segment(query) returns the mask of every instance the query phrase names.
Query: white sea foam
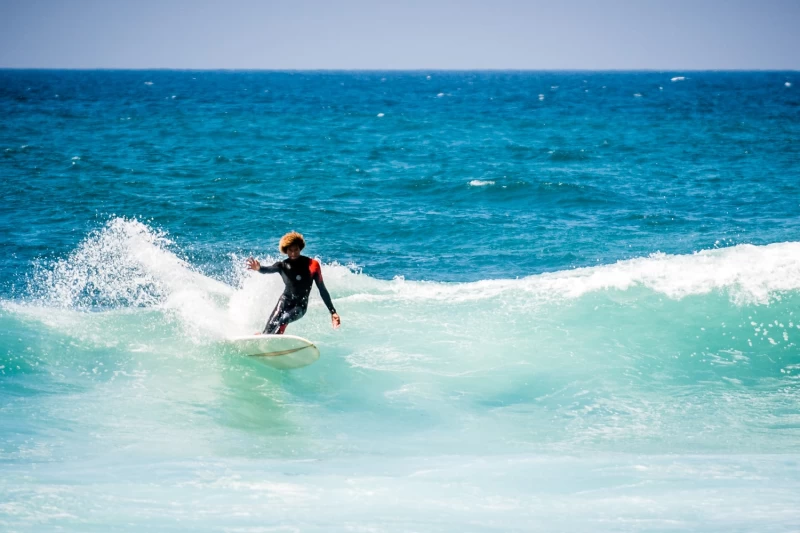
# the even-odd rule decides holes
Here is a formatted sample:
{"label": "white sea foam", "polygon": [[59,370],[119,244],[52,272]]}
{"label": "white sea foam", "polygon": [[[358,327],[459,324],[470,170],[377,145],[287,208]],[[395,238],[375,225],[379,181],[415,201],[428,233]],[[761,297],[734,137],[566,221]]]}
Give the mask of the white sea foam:
{"label": "white sea foam", "polygon": [[148,86],[152,86],[153,84],[153,82],[151,81],[147,81],[143,83]]}
{"label": "white sea foam", "polygon": [[213,332],[225,327],[220,321],[212,300],[217,296],[227,297],[233,292],[232,288],[199,273],[169,249],[172,243],[163,232],[156,231],[137,220],[117,218],[108,222],[105,227],[92,233],[67,257],[46,265],[39,265],[33,277],[29,291],[36,302],[49,306],[80,309],[101,305],[114,308],[127,307],[161,307],[183,317],[184,324],[195,324],[197,328]]}
{"label": "white sea foam", "polygon": [[674,82],[680,81],[684,81],[686,78],[682,76],[679,76],[671,78],[671,81]]}
{"label": "white sea foam", "polygon": [[485,186],[494,185],[496,181],[488,180],[479,180],[475,179],[470,181],[468,185],[478,187]]}
{"label": "white sea foam", "polygon": [[377,114],[377,117],[380,118],[385,116],[384,113],[381,113]]}
{"label": "white sea foam", "polygon": [[[659,253],[649,256],[596,267],[588,267],[536,275],[514,280],[486,280],[468,283],[412,282],[400,278],[390,281],[378,281],[369,283],[368,292],[376,302],[382,299],[464,301],[488,299],[504,296],[524,294],[529,301],[541,302],[578,298],[589,293],[612,290],[624,291],[637,287],[643,287],[673,299],[724,291],[735,305],[767,304],[776,293],[800,289],[800,242],[787,242],[763,246],[743,245],[727,248],[703,251],[688,255],[670,255]],[[354,280],[347,276],[343,282],[360,284],[367,276],[353,274]],[[352,286],[351,295],[363,292]]]}
{"label": "white sea foam", "polygon": [[792,85],[793,84],[789,82],[785,82],[785,87],[791,87]]}
{"label": "white sea foam", "polygon": [[[725,295],[734,305],[767,304],[783,292],[800,290],[800,241],[761,246],[746,245],[703,251],[688,255],[656,254],[606,265],[534,275],[519,279],[486,280],[464,283],[409,281],[399,277],[391,280],[380,280],[337,264],[324,264],[326,280],[337,303],[353,305],[368,302],[373,306],[414,306],[418,301],[447,306],[489,300],[504,303],[508,311],[573,300],[592,293],[643,288],[672,299],[717,292]],[[261,327],[265,318],[265,302],[275,302],[283,288],[280,276],[258,276],[246,270],[243,257],[231,256],[231,264],[237,281],[231,286],[204,275],[171,250],[176,246],[164,234],[136,220],[118,218],[110,221],[101,229],[91,233],[68,257],[39,266],[31,279],[29,293],[33,303],[48,309],[53,307],[81,310],[101,306],[114,309],[147,307],[162,311],[175,318],[192,339],[219,338],[250,333]],[[318,312],[323,306],[319,298],[314,297],[308,313]],[[492,186],[491,180],[473,180],[469,186]]]}

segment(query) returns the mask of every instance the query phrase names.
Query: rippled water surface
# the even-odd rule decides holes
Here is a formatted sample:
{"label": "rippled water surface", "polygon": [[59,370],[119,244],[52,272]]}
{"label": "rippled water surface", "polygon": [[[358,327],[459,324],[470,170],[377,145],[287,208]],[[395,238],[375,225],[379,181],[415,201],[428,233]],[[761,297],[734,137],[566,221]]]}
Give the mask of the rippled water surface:
{"label": "rippled water surface", "polygon": [[[0,527],[10,531],[184,531],[795,531],[800,529],[800,216],[800,80],[795,72],[662,72],[628,73],[378,72],[0,71],[0,423]],[[244,258],[276,259],[279,236],[293,228],[307,236],[306,254],[319,258],[343,326],[333,331],[316,291],[306,317],[287,331],[316,341],[323,355],[316,364],[296,371],[277,371],[231,354],[226,339],[260,329],[282,288],[278,277],[245,272]]]}

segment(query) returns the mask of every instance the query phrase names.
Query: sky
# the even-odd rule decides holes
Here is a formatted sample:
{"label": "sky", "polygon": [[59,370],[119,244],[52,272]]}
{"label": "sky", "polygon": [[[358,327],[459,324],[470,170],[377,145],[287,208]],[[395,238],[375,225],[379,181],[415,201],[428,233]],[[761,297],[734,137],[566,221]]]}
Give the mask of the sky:
{"label": "sky", "polygon": [[312,69],[403,70],[425,69],[636,70],[800,70],[800,0],[528,0],[443,1],[439,0],[285,0],[0,0],[0,68],[241,69],[302,70]]}

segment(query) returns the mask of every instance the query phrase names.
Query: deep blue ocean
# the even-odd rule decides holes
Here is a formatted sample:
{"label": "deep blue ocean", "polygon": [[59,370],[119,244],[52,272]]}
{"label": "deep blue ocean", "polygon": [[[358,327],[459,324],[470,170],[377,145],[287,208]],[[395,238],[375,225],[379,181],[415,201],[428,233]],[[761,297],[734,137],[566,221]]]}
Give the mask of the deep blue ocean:
{"label": "deep blue ocean", "polygon": [[[800,531],[800,74],[793,72],[368,72],[100,71],[0,70],[0,529],[8,531],[549,531]],[[247,272],[244,259],[279,260],[278,239],[291,229],[305,234],[307,255],[318,258],[343,326],[335,331],[315,289],[307,316],[286,331],[315,341],[323,356],[308,368],[281,372],[231,353],[227,339],[261,329],[283,287],[279,277]]]}

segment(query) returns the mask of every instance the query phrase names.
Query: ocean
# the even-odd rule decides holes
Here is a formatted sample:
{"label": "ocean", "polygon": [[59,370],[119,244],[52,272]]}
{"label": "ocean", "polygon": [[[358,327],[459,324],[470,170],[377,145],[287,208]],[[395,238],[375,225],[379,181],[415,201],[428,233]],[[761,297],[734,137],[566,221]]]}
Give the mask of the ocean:
{"label": "ocean", "polygon": [[[797,72],[317,72],[0,70],[0,528],[5,531],[446,532],[477,531],[621,531],[800,532],[800,76]],[[291,229],[305,234],[307,255],[317,258],[343,325],[335,331],[315,288],[307,315],[286,330],[316,342],[322,358],[307,368],[282,372],[230,353],[226,339],[260,330],[283,288],[279,276],[247,272],[245,259],[278,260],[278,239]]]}

